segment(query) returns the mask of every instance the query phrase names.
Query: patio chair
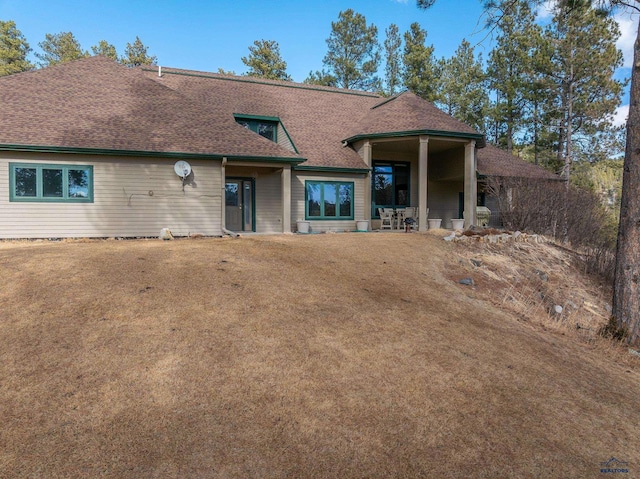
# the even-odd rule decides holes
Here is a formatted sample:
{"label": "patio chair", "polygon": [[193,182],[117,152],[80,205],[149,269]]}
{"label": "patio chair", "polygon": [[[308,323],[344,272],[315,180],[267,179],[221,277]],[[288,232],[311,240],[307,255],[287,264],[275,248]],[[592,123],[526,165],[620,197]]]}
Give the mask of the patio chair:
{"label": "patio chair", "polygon": [[396,229],[401,230],[404,228],[405,211],[407,210],[404,208],[399,208],[395,210]]}
{"label": "patio chair", "polygon": [[388,229],[393,230],[393,210],[388,208],[377,208],[381,219],[381,224],[380,229]]}
{"label": "patio chair", "polygon": [[405,224],[411,229],[418,230],[417,215],[417,207],[407,207],[404,214],[405,218]]}

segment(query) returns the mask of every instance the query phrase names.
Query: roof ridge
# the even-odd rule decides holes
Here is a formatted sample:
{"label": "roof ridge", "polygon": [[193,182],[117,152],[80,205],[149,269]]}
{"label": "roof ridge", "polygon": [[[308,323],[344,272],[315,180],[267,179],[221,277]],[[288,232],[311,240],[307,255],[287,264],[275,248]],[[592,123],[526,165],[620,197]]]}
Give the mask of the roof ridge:
{"label": "roof ridge", "polygon": [[[161,73],[194,77],[205,78],[216,80],[246,83],[260,84],[279,87],[299,89],[358,96],[373,98],[380,98],[380,95],[370,92],[337,88],[328,86],[317,85],[281,80],[264,79],[259,77],[253,77],[223,74],[190,70],[177,69],[169,67],[161,67]],[[158,68],[140,67],[144,72],[153,72],[158,71]]]}
{"label": "roof ridge", "polygon": [[372,110],[382,106],[398,98],[403,94],[407,92],[409,90],[405,90],[393,96],[392,96],[385,99],[381,102],[375,105],[370,108]]}

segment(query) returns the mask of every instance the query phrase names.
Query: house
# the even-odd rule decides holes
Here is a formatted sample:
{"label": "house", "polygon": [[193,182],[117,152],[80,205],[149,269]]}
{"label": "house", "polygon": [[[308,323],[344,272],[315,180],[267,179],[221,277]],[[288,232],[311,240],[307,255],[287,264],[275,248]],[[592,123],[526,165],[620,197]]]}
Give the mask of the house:
{"label": "house", "polygon": [[[443,226],[464,212],[465,224],[475,224],[478,176],[500,173],[500,168],[522,171],[524,161],[502,155],[481,155],[486,146],[484,136],[408,91],[388,99],[372,93],[294,83],[156,67],[129,69],[103,57],[94,57],[0,78],[0,238],[156,236],[164,226],[180,237],[192,234],[219,235],[229,232],[281,233],[295,231],[296,220],[309,220],[313,231],[354,230],[356,220],[368,219],[377,228],[378,207],[416,206],[431,217],[443,218]],[[419,230],[427,229],[425,214],[419,215]]]}

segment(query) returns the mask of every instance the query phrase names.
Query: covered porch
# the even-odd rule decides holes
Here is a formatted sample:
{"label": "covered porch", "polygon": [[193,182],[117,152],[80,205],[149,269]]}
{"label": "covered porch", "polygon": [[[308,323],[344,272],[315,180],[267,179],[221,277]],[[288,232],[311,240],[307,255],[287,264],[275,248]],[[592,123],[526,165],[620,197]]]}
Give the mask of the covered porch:
{"label": "covered porch", "polygon": [[464,227],[476,224],[477,185],[476,176],[476,138],[425,135],[388,136],[373,137],[362,140],[354,146],[371,170],[365,181],[371,186],[366,189],[365,205],[370,205],[364,212],[367,219],[371,220],[372,229],[378,229],[380,225],[380,217],[378,208],[389,208],[398,209],[413,207],[418,209],[417,229],[422,232],[428,229],[427,219],[442,219],[442,228],[451,228],[453,219],[464,218]]}
{"label": "covered porch", "polygon": [[267,234],[291,232],[291,164],[278,164],[262,162],[238,161],[229,162],[222,160],[222,181],[221,188],[224,200],[222,204],[222,222],[223,228],[234,233],[248,233]]}

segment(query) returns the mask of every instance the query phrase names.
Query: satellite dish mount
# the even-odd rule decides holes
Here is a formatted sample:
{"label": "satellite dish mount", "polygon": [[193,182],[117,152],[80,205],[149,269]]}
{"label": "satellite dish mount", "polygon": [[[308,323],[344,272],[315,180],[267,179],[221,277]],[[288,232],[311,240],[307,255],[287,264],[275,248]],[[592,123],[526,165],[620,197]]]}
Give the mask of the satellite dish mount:
{"label": "satellite dish mount", "polygon": [[191,173],[191,166],[187,161],[181,160],[176,162],[174,166],[174,170],[177,175],[182,179],[182,183],[183,191],[184,193],[184,187],[186,179]]}

